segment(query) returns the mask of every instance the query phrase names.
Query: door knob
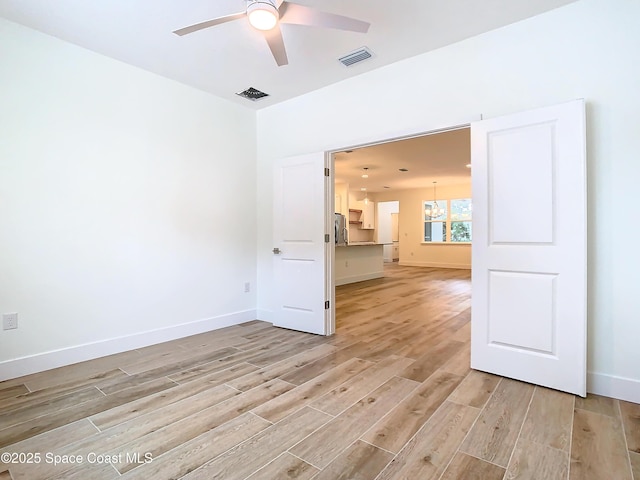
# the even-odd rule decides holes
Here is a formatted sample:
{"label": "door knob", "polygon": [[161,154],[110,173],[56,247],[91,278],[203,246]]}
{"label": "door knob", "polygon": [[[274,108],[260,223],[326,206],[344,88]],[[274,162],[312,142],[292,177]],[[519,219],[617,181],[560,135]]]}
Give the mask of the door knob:
{"label": "door knob", "polygon": [[273,253],[273,254],[278,255],[282,252],[281,251],[278,247],[276,247],[272,249]]}

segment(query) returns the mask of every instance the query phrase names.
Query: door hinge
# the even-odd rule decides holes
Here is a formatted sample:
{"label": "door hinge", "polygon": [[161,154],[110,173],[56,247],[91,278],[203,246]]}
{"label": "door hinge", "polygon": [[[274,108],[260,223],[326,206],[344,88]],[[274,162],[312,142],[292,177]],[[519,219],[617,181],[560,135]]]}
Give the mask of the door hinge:
{"label": "door hinge", "polygon": [[325,234],[325,243],[329,243],[330,241],[330,234]]}
{"label": "door hinge", "polygon": [[330,175],[330,170],[329,168],[325,168],[324,171],[324,175],[325,177],[329,177]]}
{"label": "door hinge", "polygon": [[330,307],[330,303],[327,299],[327,301],[325,301],[325,309],[329,309]]}

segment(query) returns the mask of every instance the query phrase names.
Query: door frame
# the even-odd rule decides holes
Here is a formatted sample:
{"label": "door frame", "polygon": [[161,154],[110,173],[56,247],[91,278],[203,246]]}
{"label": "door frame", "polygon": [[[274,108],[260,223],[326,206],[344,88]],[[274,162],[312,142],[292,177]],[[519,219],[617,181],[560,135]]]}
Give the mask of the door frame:
{"label": "door frame", "polygon": [[326,188],[325,217],[325,232],[330,232],[331,240],[326,246],[325,254],[326,264],[325,268],[326,274],[327,289],[330,305],[326,328],[327,336],[336,332],[335,294],[335,244],[333,223],[334,219],[335,197],[335,160],[334,155],[339,152],[395,142],[429,135],[433,135],[466,128],[470,128],[472,122],[482,120],[482,114],[468,116],[464,121],[441,124],[436,127],[428,127],[424,130],[400,132],[395,136],[384,139],[378,139],[325,150],[325,154],[330,171],[328,184]]}
{"label": "door frame", "polygon": [[329,303],[329,309],[325,313],[325,331],[327,336],[333,335],[336,330],[335,288],[335,231],[334,227],[335,223],[334,215],[335,209],[335,197],[334,162],[333,155],[330,151],[325,151],[325,165],[329,165],[329,173],[324,177],[325,185],[325,213],[324,218],[325,226],[324,231],[329,233],[329,242],[325,242],[324,246],[325,250],[324,256],[325,266],[325,288],[326,298]]}

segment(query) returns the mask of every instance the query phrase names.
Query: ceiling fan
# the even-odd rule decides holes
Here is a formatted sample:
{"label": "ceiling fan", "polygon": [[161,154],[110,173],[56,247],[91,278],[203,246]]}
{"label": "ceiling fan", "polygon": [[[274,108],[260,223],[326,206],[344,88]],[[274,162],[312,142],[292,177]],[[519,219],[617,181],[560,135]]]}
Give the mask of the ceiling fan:
{"label": "ceiling fan", "polygon": [[283,0],[247,0],[246,11],[217,18],[182,28],[172,32],[180,36],[218,25],[247,17],[250,24],[255,28],[264,32],[265,38],[278,66],[287,65],[288,61],[283,39],[279,24],[284,23],[332,28],[363,33],[367,32],[370,24],[366,22],[340,15],[319,11],[309,7]]}

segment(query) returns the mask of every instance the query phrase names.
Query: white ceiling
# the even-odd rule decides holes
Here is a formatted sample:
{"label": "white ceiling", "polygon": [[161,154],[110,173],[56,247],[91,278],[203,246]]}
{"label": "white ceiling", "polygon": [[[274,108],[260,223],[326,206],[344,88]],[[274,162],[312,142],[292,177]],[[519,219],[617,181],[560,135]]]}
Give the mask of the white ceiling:
{"label": "white ceiling", "polygon": [[[436,180],[439,185],[463,184],[470,181],[471,170],[465,166],[470,163],[470,137],[469,128],[461,129],[355,149],[351,153],[339,152],[334,154],[335,182],[340,183],[348,183],[350,191],[360,191],[363,187],[369,192],[379,192],[390,190],[431,187]],[[400,172],[399,168],[406,168],[408,172]],[[362,174],[368,174],[367,180],[362,178]]]}
{"label": "white ceiling", "polygon": [[[0,0],[0,16],[75,44],[255,109],[271,105],[379,67],[447,45],[575,1],[571,0],[298,0],[294,2],[329,12],[353,17],[372,23],[367,34],[283,24],[282,30],[290,64],[278,68],[261,34],[243,19],[181,37],[174,35],[172,31],[191,24],[243,11],[246,0]],[[367,46],[374,52],[374,58],[348,68],[337,62],[338,58],[362,46]],[[254,103],[234,94],[252,86],[272,96]]]}

